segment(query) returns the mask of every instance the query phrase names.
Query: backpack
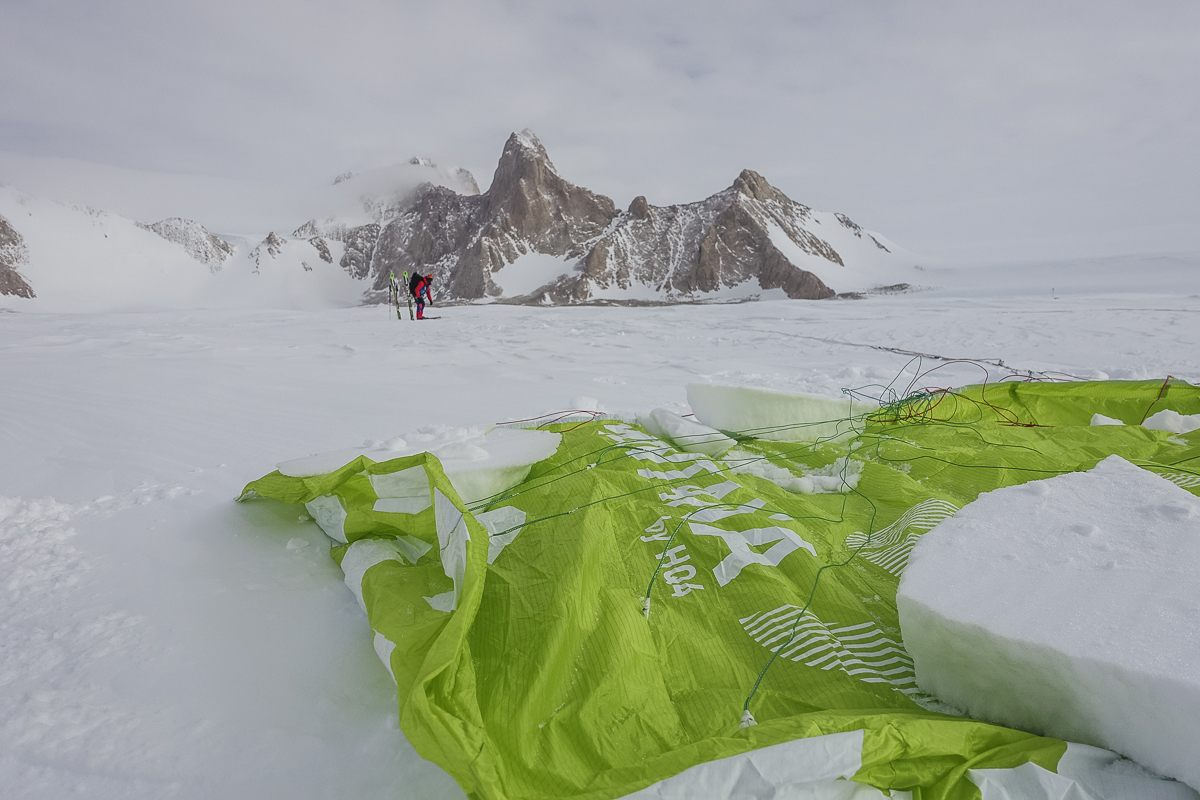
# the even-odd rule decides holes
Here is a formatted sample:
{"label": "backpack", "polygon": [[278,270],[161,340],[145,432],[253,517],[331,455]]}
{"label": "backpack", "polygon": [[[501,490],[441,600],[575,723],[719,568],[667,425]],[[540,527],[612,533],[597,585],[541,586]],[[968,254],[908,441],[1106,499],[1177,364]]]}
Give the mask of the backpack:
{"label": "backpack", "polygon": [[409,282],[409,291],[415,298],[418,293],[418,288],[421,283],[425,281],[425,276],[415,271],[410,277]]}

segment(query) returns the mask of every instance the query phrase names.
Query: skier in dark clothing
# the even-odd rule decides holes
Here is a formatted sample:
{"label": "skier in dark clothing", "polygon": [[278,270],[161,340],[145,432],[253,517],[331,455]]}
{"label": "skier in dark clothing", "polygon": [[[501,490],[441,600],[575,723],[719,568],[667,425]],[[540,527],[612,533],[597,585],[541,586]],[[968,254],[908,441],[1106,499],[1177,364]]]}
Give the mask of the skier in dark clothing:
{"label": "skier in dark clothing", "polygon": [[431,293],[432,275],[421,275],[415,272],[411,277],[409,283],[409,289],[417,304],[417,313],[416,318],[419,320],[424,319],[423,313],[426,302],[432,305]]}

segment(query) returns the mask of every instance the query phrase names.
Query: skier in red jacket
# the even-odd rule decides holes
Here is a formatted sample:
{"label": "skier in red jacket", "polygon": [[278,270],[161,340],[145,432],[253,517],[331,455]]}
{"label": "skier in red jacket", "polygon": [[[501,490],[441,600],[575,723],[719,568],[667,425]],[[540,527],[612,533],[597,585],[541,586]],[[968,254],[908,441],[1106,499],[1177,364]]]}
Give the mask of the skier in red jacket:
{"label": "skier in red jacket", "polygon": [[421,275],[415,272],[410,279],[409,286],[410,292],[416,301],[417,305],[417,313],[416,318],[419,320],[424,319],[423,313],[426,302],[432,305],[431,288],[433,277],[432,275]]}

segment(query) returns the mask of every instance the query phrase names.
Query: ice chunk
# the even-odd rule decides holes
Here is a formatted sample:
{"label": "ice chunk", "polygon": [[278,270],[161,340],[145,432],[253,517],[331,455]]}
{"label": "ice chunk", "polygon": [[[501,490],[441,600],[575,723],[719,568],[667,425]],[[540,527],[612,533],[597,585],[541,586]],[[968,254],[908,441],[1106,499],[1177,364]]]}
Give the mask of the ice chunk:
{"label": "ice chunk", "polygon": [[848,438],[862,426],[861,417],[878,409],[878,404],[847,397],[838,399],[776,392],[758,389],[697,384],[688,384],[687,389],[688,402],[698,421],[721,431],[744,433],[761,439],[795,442],[836,441]]}
{"label": "ice chunk", "polygon": [[[561,441],[561,436],[554,432],[509,428],[486,430],[479,428],[429,428],[370,447],[334,451],[279,463],[277,467],[285,476],[308,477],[332,472],[361,455],[378,462],[429,451],[438,457],[444,471],[465,503],[473,503],[503,491],[523,481],[534,464],[553,455]],[[381,488],[381,481],[387,482],[390,476],[373,476],[372,481],[381,498],[400,498],[400,502],[389,502],[377,506],[377,510],[415,513],[428,506],[428,501],[411,506],[406,504],[412,493]],[[405,448],[394,449],[396,441],[410,442]],[[331,506],[326,510],[335,515],[337,510]]]}
{"label": "ice chunk", "polygon": [[986,493],[923,536],[913,551],[899,587],[897,601],[905,645],[914,658],[919,687],[976,718],[1115,750],[1200,789],[1200,628],[1200,498],[1113,455],[1087,473],[1074,473]]}
{"label": "ice chunk", "polygon": [[429,479],[423,467],[416,466],[390,473],[370,475],[369,480],[378,498],[373,506],[373,510],[395,513],[417,514],[432,504]]}
{"label": "ice chunk", "polygon": [[736,444],[735,440],[726,436],[716,429],[684,418],[666,409],[658,408],[647,414],[639,414],[637,419],[639,424],[652,435],[669,441],[679,449],[686,452],[702,453],[714,457],[719,457]]}
{"label": "ice chunk", "polygon": [[1200,429],[1200,415],[1182,415],[1175,411],[1168,409],[1164,409],[1145,420],[1142,425],[1147,428],[1177,434],[1185,434]]}
{"label": "ice chunk", "polygon": [[487,450],[471,442],[457,442],[442,447],[433,452],[441,461],[480,461],[489,457]]}
{"label": "ice chunk", "polygon": [[442,467],[464,503],[471,504],[509,489],[525,480],[534,464],[553,456],[561,441],[561,435],[554,432],[511,428],[494,430],[470,443],[485,451],[486,458],[476,458],[473,452],[467,451],[468,459],[442,459]]}

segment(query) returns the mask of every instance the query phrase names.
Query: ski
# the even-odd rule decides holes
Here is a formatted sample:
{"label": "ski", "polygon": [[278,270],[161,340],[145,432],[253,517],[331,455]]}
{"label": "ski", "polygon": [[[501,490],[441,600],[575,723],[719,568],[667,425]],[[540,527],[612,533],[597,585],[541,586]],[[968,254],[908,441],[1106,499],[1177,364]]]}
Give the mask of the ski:
{"label": "ski", "polygon": [[[411,292],[407,290],[409,283],[409,275],[407,271],[403,271],[403,277],[405,290],[405,294],[407,302],[410,320],[414,320],[415,319],[412,307],[412,301]],[[399,309],[397,306],[397,314],[399,319]]]}
{"label": "ski", "polygon": [[400,312],[398,303],[399,297],[399,288],[395,277],[394,272],[389,272],[389,306],[394,307],[397,315],[397,319],[402,319]]}

